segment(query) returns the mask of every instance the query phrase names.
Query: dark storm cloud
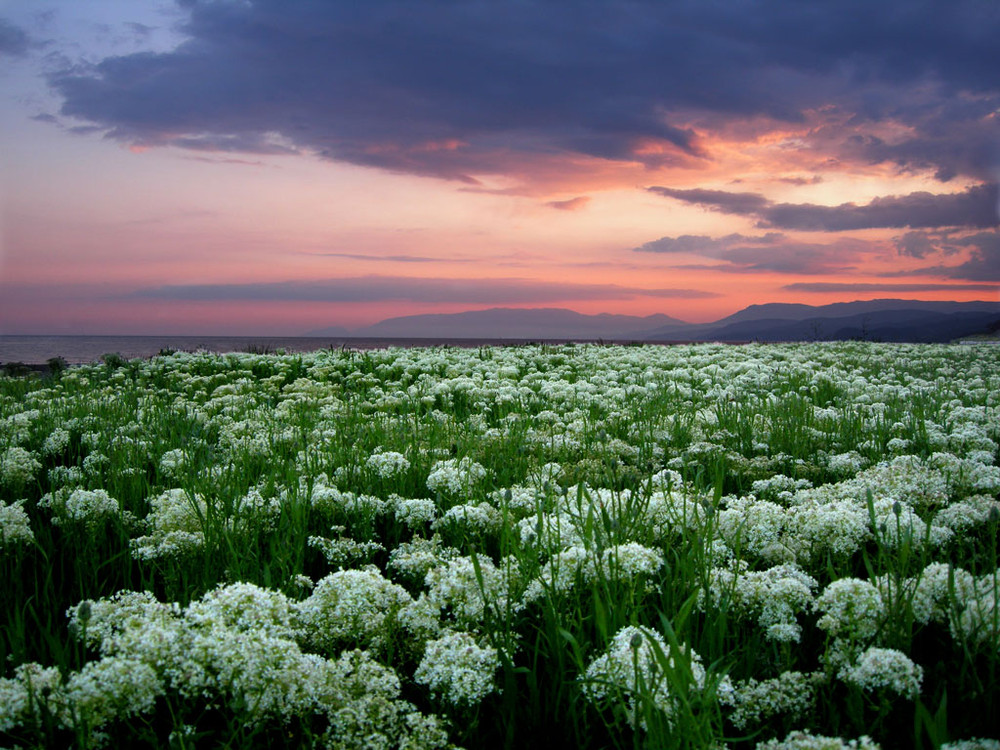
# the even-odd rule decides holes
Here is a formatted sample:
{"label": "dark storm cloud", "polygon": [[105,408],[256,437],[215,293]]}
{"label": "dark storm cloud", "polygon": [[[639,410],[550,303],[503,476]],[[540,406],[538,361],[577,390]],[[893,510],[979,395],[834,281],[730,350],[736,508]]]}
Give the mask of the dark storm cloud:
{"label": "dark storm cloud", "polygon": [[[617,2],[526,0],[515,3],[381,0],[362,3],[330,3],[317,0],[250,0],[242,2],[184,0],[186,42],[171,52],[124,55],[52,75],[50,83],[63,98],[62,113],[104,128],[111,137],[133,144],[266,150],[278,133],[286,147],[385,169],[459,179],[475,185],[474,174],[529,172],[533,157],[574,153],[653,166],[711,158],[688,123],[693,112],[723,120],[761,115],[785,122],[802,122],[806,112],[833,105],[857,114],[859,126],[891,119],[910,126],[910,137],[901,143],[830,141],[825,147],[868,162],[889,160],[908,168],[933,167],[943,176],[980,173],[995,162],[983,161],[989,121],[1000,102],[995,63],[995,41],[1000,35],[1000,4],[976,0],[884,0],[754,0],[738,3],[719,0],[636,0]],[[963,97],[978,107],[944,106]]]}
{"label": "dark storm cloud", "polygon": [[138,290],[132,297],[193,301],[258,301],[369,302],[392,301],[501,304],[540,303],[570,300],[621,300],[644,296],[663,298],[707,298],[718,296],[713,293],[687,289],[642,289],[609,284],[582,284],[534,281],[522,279],[459,279],[364,276],[364,277],[302,281],[231,284],[169,285]]}
{"label": "dark storm cloud", "polygon": [[636,252],[668,254],[690,254],[721,261],[714,265],[670,264],[675,268],[698,270],[710,270],[729,273],[773,272],[811,275],[848,272],[856,270],[856,265],[865,254],[872,252],[872,247],[864,241],[848,240],[829,245],[794,242],[781,233],[768,233],[761,236],[749,236],[734,234],[719,238],[693,235],[684,235],[675,238],[664,237],[635,248]]}
{"label": "dark storm cloud", "polygon": [[31,45],[30,40],[26,32],[18,27],[1,18],[0,19],[0,56],[5,55],[17,57],[25,55],[28,51]]}
{"label": "dark storm cloud", "polygon": [[751,216],[758,219],[757,226],[810,231],[842,231],[872,228],[903,228],[962,227],[983,228],[1000,226],[998,211],[998,186],[994,183],[972,187],[962,193],[942,194],[917,192],[907,195],[876,198],[864,205],[849,203],[833,206],[802,204],[775,203],[758,194],[696,189],[675,189],[656,186],[647,189],[651,192],[685,202],[701,205],[723,213]]}

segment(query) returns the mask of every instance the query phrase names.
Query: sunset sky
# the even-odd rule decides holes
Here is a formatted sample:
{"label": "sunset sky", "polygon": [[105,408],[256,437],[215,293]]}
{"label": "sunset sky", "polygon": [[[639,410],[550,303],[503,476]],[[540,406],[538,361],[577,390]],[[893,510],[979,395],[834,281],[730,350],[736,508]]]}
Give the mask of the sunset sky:
{"label": "sunset sky", "polygon": [[361,326],[392,316],[496,307],[562,307],[586,313],[665,314],[693,322],[712,321],[753,303],[793,301],[814,304],[873,298],[1000,300],[1000,3],[995,0],[365,0],[0,0],[0,334],[295,334],[332,325]]}

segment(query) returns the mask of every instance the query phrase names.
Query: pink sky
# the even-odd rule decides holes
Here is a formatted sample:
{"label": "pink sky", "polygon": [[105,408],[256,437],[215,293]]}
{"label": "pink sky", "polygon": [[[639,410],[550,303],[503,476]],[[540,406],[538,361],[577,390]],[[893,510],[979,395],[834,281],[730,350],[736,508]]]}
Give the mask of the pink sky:
{"label": "pink sky", "polygon": [[[294,334],[328,326],[360,327],[391,316],[495,307],[563,307],[581,312],[662,313],[693,322],[712,321],[754,303],[792,301],[813,304],[876,298],[997,300],[1000,281],[996,207],[984,212],[983,200],[996,202],[996,174],[963,165],[956,143],[936,138],[919,105],[949,107],[957,96],[971,102],[954,119],[969,145],[1000,123],[987,104],[1000,101],[1000,88],[970,78],[932,96],[925,78],[902,83],[909,114],[859,117],[858,102],[826,75],[826,94],[793,95],[808,80],[787,80],[795,118],[764,111],[750,116],[692,99],[663,114],[670,128],[634,133],[621,125],[608,145],[602,123],[583,136],[538,117],[485,132],[466,112],[445,116],[454,101],[443,97],[434,116],[412,127],[442,137],[422,139],[391,128],[377,138],[334,119],[327,135],[335,152],[323,151],[315,137],[269,130],[275,122],[242,103],[204,103],[199,91],[152,92],[161,98],[191,96],[194,104],[183,129],[157,110],[133,112],[144,101],[109,68],[69,74],[70,66],[113,59],[132,66],[150,63],[138,53],[154,49],[158,65],[196,64],[194,53],[176,45],[194,36],[207,43],[210,24],[169,3],[140,9],[131,2],[95,2],[96,19],[80,19],[69,2],[51,2],[32,11],[0,5],[0,20],[24,35],[0,48],[0,126],[5,134],[0,199],[0,334]],[[375,98],[364,108],[365,126],[394,114]],[[887,85],[876,79],[870,91],[889,97]],[[892,158],[872,156],[874,148],[894,149]]]}

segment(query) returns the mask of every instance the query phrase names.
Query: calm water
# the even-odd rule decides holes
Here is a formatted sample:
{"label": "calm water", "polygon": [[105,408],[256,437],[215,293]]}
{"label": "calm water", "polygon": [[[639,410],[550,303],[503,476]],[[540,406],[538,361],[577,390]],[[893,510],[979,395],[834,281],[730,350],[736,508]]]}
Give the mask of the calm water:
{"label": "calm water", "polygon": [[447,339],[316,337],[119,336],[25,336],[1,335],[0,340],[0,363],[19,362],[27,364],[43,364],[50,358],[61,357],[71,364],[81,364],[99,361],[103,354],[116,353],[128,359],[149,357],[159,354],[161,350],[225,352],[270,351],[281,349],[287,352],[306,352],[326,348],[374,349],[395,346],[411,347],[445,345],[469,347],[526,343],[526,339]]}

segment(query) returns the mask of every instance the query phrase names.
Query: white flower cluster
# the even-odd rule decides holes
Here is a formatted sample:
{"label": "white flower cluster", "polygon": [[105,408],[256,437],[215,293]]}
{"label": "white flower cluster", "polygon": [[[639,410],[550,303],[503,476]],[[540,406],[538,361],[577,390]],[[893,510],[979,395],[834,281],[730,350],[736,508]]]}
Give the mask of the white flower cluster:
{"label": "white flower cluster", "polygon": [[0,732],[48,717],[59,727],[87,732],[95,746],[111,740],[104,729],[113,721],[150,713],[159,697],[172,693],[228,706],[244,723],[287,722],[296,717],[325,717],[328,727],[322,736],[324,747],[449,747],[445,726],[436,716],[420,714],[414,706],[401,698],[400,680],[393,670],[378,663],[368,651],[346,650],[332,660],[302,652],[293,637],[294,605],[279,593],[243,583],[215,589],[185,609],[158,602],[149,595],[127,592],[97,602],[85,601],[70,610],[71,630],[100,653],[101,657],[62,677],[58,669],[29,664],[16,668],[13,678],[0,679]]}
{"label": "white flower cluster", "polygon": [[1000,750],[1000,740],[984,738],[969,738],[971,739],[959,740],[942,744],[939,750]]}
{"label": "white flower cluster", "polygon": [[59,691],[62,683],[62,676],[58,667],[43,667],[36,663],[30,662],[15,667],[13,678],[0,678],[0,732],[7,732],[21,725],[37,724],[43,721],[46,713],[58,714],[60,709]]}
{"label": "white flower cluster", "polygon": [[391,501],[395,508],[395,519],[411,529],[417,528],[431,523],[437,518],[438,510],[437,504],[434,500],[427,498],[404,498],[397,496],[392,496]]}
{"label": "white flower cluster", "polygon": [[872,583],[855,578],[841,578],[829,584],[815,602],[816,609],[824,613],[816,624],[831,636],[860,641],[874,636],[878,630],[885,615],[885,609],[880,592]]}
{"label": "white flower cluster", "polygon": [[795,719],[811,709],[815,704],[817,687],[827,679],[822,672],[806,673],[795,671],[785,671],[775,678],[759,681],[753,678],[735,684],[732,701],[733,711],[728,717],[736,728],[742,730],[752,725],[760,724],[780,715]]}
{"label": "white flower cluster", "polygon": [[480,464],[467,456],[460,459],[451,459],[435,462],[426,480],[427,487],[433,492],[454,496],[464,492],[467,493],[487,476],[487,470]]}
{"label": "white flower cluster", "polygon": [[536,578],[529,583],[524,595],[524,602],[529,603],[541,599],[547,594],[560,594],[571,590],[577,582],[588,584],[598,581],[621,581],[637,584],[644,589],[651,587],[653,576],[661,570],[665,559],[662,551],[633,542],[611,546],[599,554],[580,545],[574,545],[554,555],[541,568]]}
{"label": "white flower cluster", "polygon": [[965,601],[965,605],[958,617],[951,625],[952,635],[959,635],[965,640],[977,645],[990,644],[995,650],[1000,644],[1000,569],[994,573],[986,575],[977,580],[976,591]]}
{"label": "white flower cluster", "polygon": [[432,529],[436,531],[450,529],[476,535],[492,534],[499,530],[503,520],[499,510],[486,501],[478,504],[460,504],[451,507],[438,519],[432,525]]}
{"label": "white flower cluster", "polygon": [[482,648],[471,634],[464,632],[455,632],[427,642],[424,654],[414,675],[415,681],[428,687],[432,693],[439,696],[454,706],[468,706],[480,703],[485,697],[496,690],[494,676],[500,665],[497,649],[489,646]]}
{"label": "white flower cluster", "polygon": [[806,611],[814,601],[813,593],[817,586],[817,581],[793,564],[783,564],[760,571],[746,571],[744,563],[726,568],[713,568],[709,574],[709,586],[707,591],[700,592],[699,605],[703,610],[730,607],[738,616],[755,617],[769,639],[779,642],[799,642],[801,635],[801,628],[796,619],[798,613]]}
{"label": "white flower cluster", "polygon": [[410,468],[410,462],[403,454],[392,451],[384,451],[380,449],[366,458],[365,466],[383,479],[390,479],[405,474]]}
{"label": "white flower cluster", "polygon": [[422,583],[431,569],[443,563],[460,555],[459,551],[453,548],[443,548],[439,534],[430,538],[414,537],[410,542],[403,542],[391,551],[389,557],[388,567],[410,581]]}
{"label": "white flower cluster", "polygon": [[30,525],[30,519],[24,509],[25,499],[8,504],[0,502],[0,551],[7,551],[22,545],[31,544],[35,538]]}
{"label": "white flower cluster", "polygon": [[23,448],[16,446],[6,449],[0,456],[0,486],[7,486],[17,489],[30,483],[41,468],[41,464],[34,454]]}
{"label": "white flower cluster", "polygon": [[426,574],[425,581],[429,601],[442,610],[446,610],[455,621],[461,624],[478,625],[484,617],[487,607],[494,613],[507,611],[508,606],[518,610],[520,606],[511,589],[513,582],[509,572],[512,566],[511,561],[502,561],[499,569],[488,556],[481,555],[475,557],[463,556],[448,560],[433,568]]}
{"label": "white flower cluster", "polygon": [[880,750],[881,746],[866,735],[858,739],[845,740],[841,738],[814,734],[804,731],[799,730],[791,732],[784,740],[773,739],[756,745],[757,750]]}
{"label": "white flower cluster", "polygon": [[364,569],[354,569],[335,572],[317,582],[310,596],[298,605],[297,614],[301,637],[310,645],[324,652],[334,652],[345,646],[358,646],[380,650],[388,646],[399,627],[399,612],[413,603],[413,599],[405,589],[383,577],[377,569],[371,567]]}
{"label": "white flower cluster", "polygon": [[70,432],[63,428],[57,427],[46,438],[42,446],[42,454],[49,456],[55,456],[63,453],[69,445],[71,438]]}
{"label": "white flower cluster", "polygon": [[944,563],[932,563],[925,567],[916,581],[909,579],[903,585],[912,590],[910,602],[915,619],[922,624],[933,622],[945,623],[950,621],[952,614],[963,610],[968,602],[975,598],[976,590],[976,579],[970,572]]}
{"label": "white flower cluster", "polygon": [[313,508],[327,515],[372,518],[380,515],[388,509],[389,505],[386,501],[372,495],[359,495],[353,492],[340,490],[332,484],[326,474],[320,474],[313,479],[312,490],[310,496],[310,502]]}
{"label": "white flower cluster", "polygon": [[146,518],[146,523],[152,534],[134,538],[130,542],[131,553],[138,559],[149,560],[168,557],[180,557],[199,550],[204,546],[208,509],[206,502],[200,495],[191,495],[183,489],[171,489],[149,500],[151,509]]}
{"label": "white flower cluster", "polygon": [[[310,536],[307,540],[307,545],[320,551],[331,566],[338,569],[346,567],[350,563],[366,562],[375,554],[386,549],[381,543],[372,541],[360,542],[349,536],[342,535],[334,539],[316,536]],[[342,526],[334,526],[331,531],[342,532],[346,529]]]}
{"label": "white flower cluster", "polygon": [[161,457],[159,463],[160,472],[168,479],[178,479],[182,474],[188,462],[187,452],[181,448],[177,448],[165,452]]}
{"label": "white flower cluster", "polygon": [[848,683],[868,691],[887,690],[909,700],[915,700],[919,696],[924,670],[903,653],[895,649],[872,647],[862,653],[853,664],[843,666],[838,673],[838,677]]}
{"label": "white flower cluster", "polygon": [[102,528],[109,519],[119,516],[122,511],[118,502],[103,489],[93,490],[77,489],[69,490],[65,488],[45,495],[38,502],[39,507],[50,508],[54,515],[52,522],[56,525],[78,525],[92,531]]}
{"label": "white flower cluster", "polygon": [[768,560],[779,559],[786,554],[787,550],[782,543],[781,539],[788,511],[777,503],[749,497],[727,499],[726,508],[718,513],[718,529],[720,534],[730,547],[741,550],[747,555],[758,556]]}
{"label": "white flower cluster", "polygon": [[676,655],[660,633],[644,627],[627,626],[616,633],[605,652],[590,663],[583,677],[583,693],[590,702],[601,703],[608,699],[619,704],[622,698],[627,699],[627,718],[633,727],[647,728],[646,715],[651,709],[660,712],[668,718],[676,709],[678,697],[672,694],[675,685],[687,686],[690,690],[702,690],[705,685],[706,672],[697,653],[688,648]]}

